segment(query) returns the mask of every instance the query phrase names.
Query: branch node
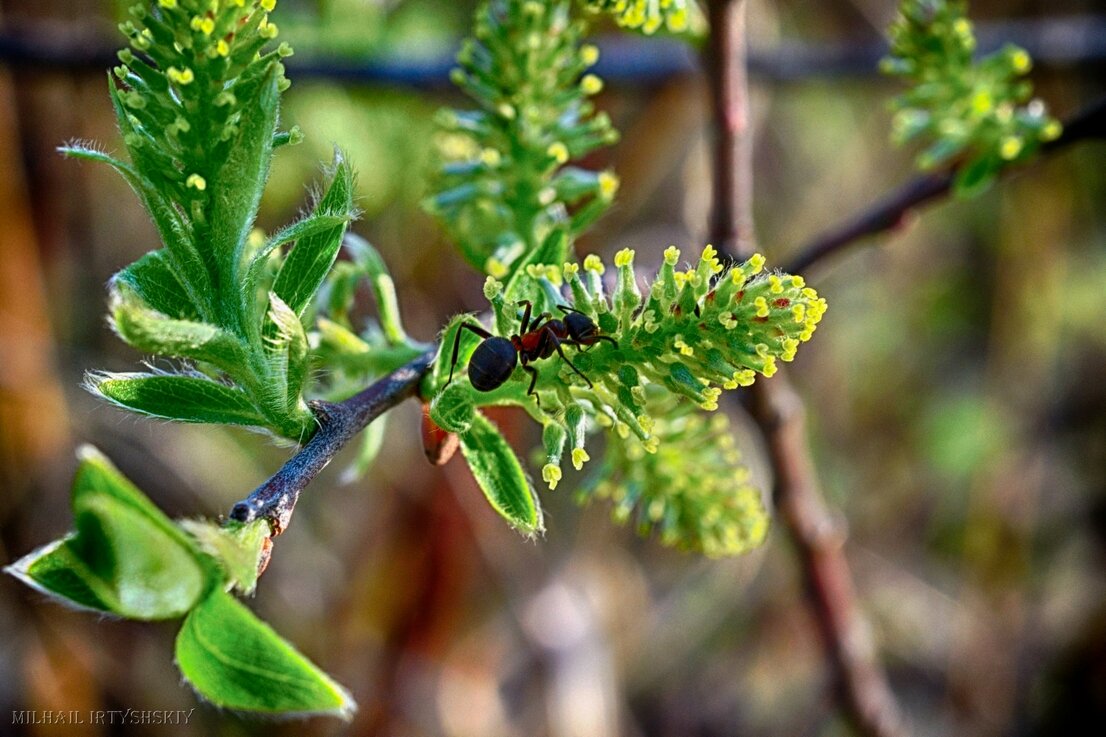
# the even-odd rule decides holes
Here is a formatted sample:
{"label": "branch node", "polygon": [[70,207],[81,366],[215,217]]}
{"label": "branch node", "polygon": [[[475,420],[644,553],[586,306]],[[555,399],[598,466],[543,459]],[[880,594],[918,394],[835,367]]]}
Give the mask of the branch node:
{"label": "branch node", "polygon": [[258,487],[245,499],[235,504],[229,514],[230,519],[244,523],[263,518],[269,522],[273,537],[281,534],[289,524],[300,493],[349,441],[362,429],[386,411],[403,400],[416,394],[420,382],[436,353],[436,349],[427,352],[377,381],[358,394],[340,403],[313,401],[308,403],[318,422],[318,429],[310,439],[275,475]]}

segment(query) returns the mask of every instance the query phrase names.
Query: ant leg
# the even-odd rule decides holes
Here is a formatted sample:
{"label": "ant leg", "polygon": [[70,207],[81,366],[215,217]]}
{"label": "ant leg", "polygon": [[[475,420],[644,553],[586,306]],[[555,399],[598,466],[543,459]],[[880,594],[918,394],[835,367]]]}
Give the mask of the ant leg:
{"label": "ant leg", "polygon": [[472,323],[462,322],[459,326],[455,335],[453,347],[450,374],[445,386],[448,386],[452,381],[458,357],[461,335],[463,329],[467,329],[484,339],[492,337],[491,333],[482,327]]}
{"label": "ant leg", "polygon": [[518,306],[525,306],[525,308],[520,327],[519,334],[522,335],[528,333],[528,326],[530,322],[530,318],[532,313],[532,303],[528,300],[524,300],[517,303]]}
{"label": "ant leg", "polygon": [[557,352],[567,365],[578,375],[583,378],[589,387],[593,387],[592,381],[576,367],[568,358],[563,351],[560,342],[555,343],[555,348]]}
{"label": "ant leg", "polygon": [[562,312],[566,314],[572,312],[583,315],[588,316],[585,312],[579,310],[565,305],[556,305]]}
{"label": "ant leg", "polygon": [[552,318],[552,315],[548,312],[543,312],[535,317],[531,318],[532,310],[532,303],[528,300],[518,301],[517,305],[526,306],[520,327],[519,334],[524,335],[529,332],[535,332],[541,329],[541,323]]}
{"label": "ant leg", "polygon": [[604,340],[610,341],[612,345],[616,348],[618,348],[618,341],[611,336],[607,335],[596,335],[591,338],[592,342],[588,345],[593,345],[599,341]]}
{"label": "ant leg", "polygon": [[577,340],[571,340],[561,341],[565,344],[579,348],[582,352],[586,352],[596,345],[595,344],[602,340],[610,341],[615,348],[619,348],[617,340],[610,336],[606,335],[595,335],[588,338],[586,342],[582,342]]}
{"label": "ant leg", "polygon": [[531,381],[527,392],[527,396],[533,395],[539,407],[540,407],[540,396],[534,391],[538,377],[538,371],[532,366],[523,363],[522,369],[532,376]]}
{"label": "ant leg", "polygon": [[[553,319],[551,314],[548,312],[543,312],[531,320],[528,332],[541,334],[548,330],[549,322]],[[539,357],[543,357],[539,352]]]}

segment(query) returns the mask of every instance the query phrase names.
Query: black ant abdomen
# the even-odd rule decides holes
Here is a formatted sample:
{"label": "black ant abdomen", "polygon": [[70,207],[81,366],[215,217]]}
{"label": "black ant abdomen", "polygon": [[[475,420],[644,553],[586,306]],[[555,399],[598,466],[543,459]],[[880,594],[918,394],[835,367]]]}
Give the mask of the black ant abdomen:
{"label": "black ant abdomen", "polygon": [[513,372],[518,362],[518,352],[509,339],[496,336],[486,338],[474,351],[468,365],[468,376],[473,387],[479,391],[486,392],[494,390],[507,381]]}
{"label": "black ant abdomen", "polygon": [[592,383],[564,354],[562,346],[589,347],[605,339],[617,347],[617,341],[610,336],[600,335],[598,327],[587,314],[566,306],[557,306],[565,316],[563,320],[552,317],[549,313],[543,313],[531,321],[532,305],[528,300],[517,303],[525,307],[519,334],[512,335],[510,339],[494,335],[478,324],[464,322],[459,325],[454,341],[450,375],[446,385],[452,381],[458,356],[462,330],[469,330],[484,339],[473,353],[468,365],[468,374],[472,387],[481,392],[492,391],[503,385],[510,377],[519,363],[532,378],[527,393],[533,394],[539,374],[530,362],[550,357],[555,351],[590,387]]}

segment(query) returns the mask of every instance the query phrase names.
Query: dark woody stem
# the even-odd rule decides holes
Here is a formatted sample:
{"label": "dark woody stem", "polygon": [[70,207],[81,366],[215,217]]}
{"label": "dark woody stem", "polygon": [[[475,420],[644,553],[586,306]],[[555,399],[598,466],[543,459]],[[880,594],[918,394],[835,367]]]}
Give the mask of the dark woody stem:
{"label": "dark woody stem", "polygon": [[269,521],[274,536],[278,535],[288,526],[300,493],[357,434],[388,410],[417,393],[420,382],[434,359],[437,348],[423,354],[374,383],[359,393],[340,403],[312,402],[311,407],[318,421],[318,429],[309,441],[271,478],[252,492],[247,498],[235,504],[229,514],[230,518],[243,523],[262,518]]}
{"label": "dark woody stem", "polygon": [[[926,204],[943,199],[950,194],[955,173],[952,168],[942,171],[916,177],[854,216],[825,232],[798,249],[797,254],[782,268],[789,273],[804,273],[827,258],[859,244],[872,237],[895,229],[903,223],[913,211]],[[1051,155],[1078,141],[1106,138],[1106,98],[1098,100],[1068,120],[1060,137],[1043,145],[1041,149],[1042,155]]]}

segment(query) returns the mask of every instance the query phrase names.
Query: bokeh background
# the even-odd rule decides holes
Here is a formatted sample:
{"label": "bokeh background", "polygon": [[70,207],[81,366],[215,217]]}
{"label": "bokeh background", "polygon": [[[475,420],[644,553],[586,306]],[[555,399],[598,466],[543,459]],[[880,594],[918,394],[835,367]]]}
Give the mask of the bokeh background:
{"label": "bokeh background", "polygon": [[[792,374],[810,409],[811,437],[826,493],[850,530],[846,552],[893,687],[918,735],[1094,734],[1106,711],[1106,144],[1079,144],[1010,178],[979,199],[933,206],[875,245],[851,251],[806,275],[831,304],[815,339],[801,351]],[[276,723],[237,717],[197,703],[170,659],[177,625],[106,621],[60,608],[7,576],[0,578],[0,734],[75,735],[77,727],[11,725],[11,710],[193,709],[188,726],[81,729],[98,734],[249,735],[845,735],[786,533],[777,525],[764,549],[738,560],[709,561],[669,550],[610,523],[603,505],[580,509],[572,502],[573,473],[554,493],[542,493],[549,532],[538,542],[523,541],[490,511],[460,461],[435,470],[422,459],[413,404],[392,411],[382,459],[361,482],[342,484],[343,456],[306,493],[250,606],[354,692],[362,708],[349,726],[330,719]],[[114,271],[158,244],[135,197],[107,168],[62,160],[54,147],[72,138],[93,139],[120,150],[104,83],[125,2],[0,0],[0,564],[69,530],[68,485],[78,444],[94,442],[171,516],[218,515],[276,469],[288,453],[247,432],[145,421],[97,403],[79,387],[86,369],[130,370],[142,359],[113,336],[105,320],[105,283]],[[297,50],[282,118],[304,129],[306,142],[279,152],[259,224],[270,230],[294,218],[335,142],[347,149],[358,171],[363,220],[354,229],[378,246],[394,273],[409,332],[426,341],[456,311],[482,309],[481,277],[466,268],[418,203],[427,191],[435,108],[464,102],[445,84],[449,61],[473,9],[469,0],[281,0],[275,19]],[[895,3],[882,0],[750,1],[758,229],[771,264],[911,175],[911,154],[889,147],[887,101],[896,88],[873,71]],[[615,208],[581,246],[607,256],[629,244],[651,265],[670,242],[697,250],[705,237],[710,194],[704,88],[693,51],[669,40],[645,41],[599,26],[608,86],[599,98],[624,138],[592,163],[615,166],[624,184]],[[985,47],[1012,38],[1034,52],[1037,92],[1063,118],[1106,93],[1106,8],[1093,0],[973,0]],[[537,444],[530,424],[507,412],[495,417],[519,449]],[[742,445],[753,468],[764,467],[756,436],[746,430]]]}

